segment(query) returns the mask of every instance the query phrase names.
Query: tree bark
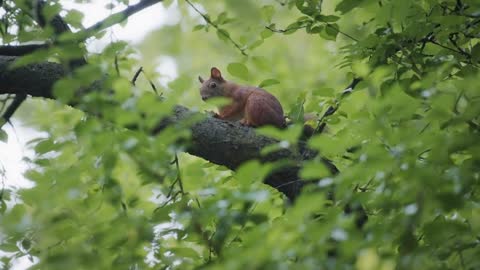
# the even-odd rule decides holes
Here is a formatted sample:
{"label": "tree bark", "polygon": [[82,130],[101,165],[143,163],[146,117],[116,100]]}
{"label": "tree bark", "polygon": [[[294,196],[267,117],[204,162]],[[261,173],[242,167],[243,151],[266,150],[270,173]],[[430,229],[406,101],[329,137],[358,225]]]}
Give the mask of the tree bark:
{"label": "tree bark", "polygon": [[[263,162],[268,162],[282,160],[289,160],[291,165],[285,166],[274,171],[265,179],[265,183],[280,191],[293,201],[305,183],[298,176],[302,160],[314,158],[317,154],[314,150],[305,149],[300,153],[286,148],[262,157],[260,153],[262,148],[277,142],[276,140],[256,134],[253,128],[243,126],[236,122],[230,122],[211,117],[207,117],[191,126],[192,137],[187,146],[187,152],[216,164],[225,166],[233,170],[237,169],[239,165],[249,160],[258,159]],[[34,64],[14,69],[9,68],[17,58],[10,56],[0,56],[0,94],[27,94],[33,97],[39,97],[53,99],[52,89],[54,84],[66,74],[62,66],[56,63],[48,62]],[[152,132],[153,136],[159,132],[168,125],[176,124],[191,117],[193,112],[182,106],[176,106],[170,117],[161,121]],[[336,167],[327,160],[322,160],[334,175],[337,171]]]}

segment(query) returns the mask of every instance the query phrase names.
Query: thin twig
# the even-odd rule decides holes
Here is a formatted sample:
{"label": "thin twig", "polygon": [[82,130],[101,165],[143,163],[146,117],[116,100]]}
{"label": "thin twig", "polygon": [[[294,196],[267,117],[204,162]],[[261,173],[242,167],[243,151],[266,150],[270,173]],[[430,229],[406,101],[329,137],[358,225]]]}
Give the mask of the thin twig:
{"label": "thin twig", "polygon": [[[137,80],[140,74],[143,73],[145,77],[149,83],[152,88],[152,90],[156,93],[157,97],[159,95],[158,92],[157,88],[153,82],[147,75],[143,69],[143,67],[140,67],[136,72],[133,77],[131,83],[135,86]],[[160,94],[160,98],[162,95],[163,94]]]}
{"label": "thin twig", "polygon": [[[231,245],[239,236],[242,233],[246,226],[247,222],[244,222],[241,227],[236,236],[232,238],[232,240],[226,245],[225,246],[227,247]],[[251,214],[253,214],[252,213],[256,207],[258,203],[256,201],[250,208],[247,212],[247,216]]]}
{"label": "thin twig", "polygon": [[333,29],[339,33],[345,36],[346,37],[347,37],[354,41],[359,42],[359,40],[348,34],[344,32],[330,24],[326,23],[326,26],[331,28],[332,29]]}
{"label": "thin twig", "polygon": [[[270,26],[265,26],[265,28],[273,32],[278,33],[285,33],[294,30],[302,29],[308,27],[306,26],[301,26],[283,29],[277,29],[273,28]],[[330,24],[324,22],[326,26],[332,29],[354,41],[358,42],[359,40],[356,38],[344,32]]]}
{"label": "thin twig", "polygon": [[183,185],[181,177],[179,162],[178,156],[176,152],[175,155],[175,159],[174,161],[176,166],[177,172],[177,179],[176,179],[179,185],[180,191],[182,195],[185,194],[184,191]]}
{"label": "thin twig", "polygon": [[465,52],[461,51],[455,49],[444,45],[432,39],[431,39],[427,41],[429,42],[443,48],[451,51],[465,56],[469,58],[471,58],[471,55]]}
{"label": "thin twig", "polygon": [[131,83],[135,86],[136,84],[136,82],[140,74],[141,72],[142,74],[143,68],[144,67],[140,67],[135,73],[132,79]]}
{"label": "thin twig", "polygon": [[240,51],[242,55],[247,56],[249,55],[245,52],[245,48],[243,48],[227,34],[224,32],[225,30],[219,28],[219,26],[212,22],[208,16],[204,14],[192,4],[189,0],[184,0],[207,22],[207,23],[216,29],[217,29],[218,32],[226,38]]}
{"label": "thin twig", "polygon": [[[26,98],[28,96],[24,93],[19,93],[15,95],[15,97],[12,102],[7,108],[2,117],[4,121],[4,123],[10,123],[10,120],[12,116],[15,112],[20,106]],[[3,123],[0,127],[0,129],[2,125],[3,125]]]}
{"label": "thin twig", "polygon": [[273,28],[270,26],[265,26],[265,28],[273,32],[278,33],[285,33],[290,31],[295,30],[306,28],[306,26],[301,26],[295,27],[284,29],[277,29]]}
{"label": "thin twig", "polygon": [[341,102],[344,98],[350,94],[360,81],[362,81],[362,78],[354,78],[350,84],[343,91],[338,100],[335,100],[335,104],[328,107],[327,109],[320,119],[318,120],[316,129],[315,130],[312,134],[317,134],[321,132],[322,132],[326,125],[326,123],[324,123],[324,119],[329,116],[335,113],[339,107]]}
{"label": "thin twig", "polygon": [[[116,52],[114,59],[114,66],[118,77],[119,75],[120,77],[120,72],[118,60],[118,55]],[[135,85],[134,82],[133,85]]]}
{"label": "thin twig", "polygon": [[454,46],[454,47],[464,55],[468,56],[470,59],[471,55],[469,54],[461,48],[458,44],[456,40],[457,34],[455,33],[449,35],[449,40]]}

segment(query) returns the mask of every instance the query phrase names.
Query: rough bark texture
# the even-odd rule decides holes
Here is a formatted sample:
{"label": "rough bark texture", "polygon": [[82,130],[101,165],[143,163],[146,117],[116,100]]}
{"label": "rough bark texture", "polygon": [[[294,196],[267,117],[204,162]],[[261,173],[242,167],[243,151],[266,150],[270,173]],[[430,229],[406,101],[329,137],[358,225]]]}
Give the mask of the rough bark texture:
{"label": "rough bark texture", "polygon": [[[277,170],[267,177],[265,183],[277,189],[292,200],[297,196],[304,183],[298,178],[299,161],[316,157],[315,151],[305,150],[301,155],[285,148],[262,158],[260,154],[262,148],[277,141],[270,138],[256,134],[254,129],[243,126],[238,123],[230,122],[209,117],[191,126],[192,138],[187,150],[191,154],[203,158],[216,164],[223,165],[233,170],[247,160],[256,159],[263,161],[273,161],[285,159],[290,160],[292,165]],[[53,98],[52,87],[56,81],[66,74],[61,65],[49,62],[30,65],[13,70],[9,68],[16,58],[9,56],[0,56],[0,94],[12,94],[25,93],[34,97]],[[171,117],[162,121],[154,131],[153,135],[159,132],[167,125],[174,124],[189,118],[193,113],[185,107],[176,106]],[[336,168],[325,159],[325,163],[332,172],[336,174]]]}
{"label": "rough bark texture", "polygon": [[17,58],[13,56],[0,56],[0,94],[11,94],[24,93],[36,97],[52,98],[52,87],[55,82],[65,75],[65,72],[63,68],[60,64],[52,63],[40,63],[14,69],[11,68],[11,66]]}

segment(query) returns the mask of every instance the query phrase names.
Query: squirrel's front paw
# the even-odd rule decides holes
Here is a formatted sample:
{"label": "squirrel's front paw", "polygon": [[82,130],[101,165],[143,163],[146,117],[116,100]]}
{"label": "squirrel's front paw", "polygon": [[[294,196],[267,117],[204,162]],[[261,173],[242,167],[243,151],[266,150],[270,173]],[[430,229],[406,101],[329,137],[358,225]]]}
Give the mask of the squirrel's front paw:
{"label": "squirrel's front paw", "polygon": [[250,125],[246,119],[242,119],[241,121],[240,119],[240,124],[243,126],[250,126]]}

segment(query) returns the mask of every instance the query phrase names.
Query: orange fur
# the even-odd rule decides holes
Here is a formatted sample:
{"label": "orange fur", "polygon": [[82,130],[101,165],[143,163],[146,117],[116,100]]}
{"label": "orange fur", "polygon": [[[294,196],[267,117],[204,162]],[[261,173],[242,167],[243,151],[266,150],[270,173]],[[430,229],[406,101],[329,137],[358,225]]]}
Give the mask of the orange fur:
{"label": "orange fur", "polygon": [[220,71],[216,68],[212,68],[210,79],[204,81],[200,76],[199,79],[202,84],[200,91],[203,100],[213,97],[226,97],[231,99],[231,103],[221,108],[217,117],[221,119],[234,121],[239,120],[244,125],[256,127],[266,125],[273,125],[279,127],[284,127],[286,125],[281,104],[274,96],[261,88],[250,86],[241,86],[223,79]]}

